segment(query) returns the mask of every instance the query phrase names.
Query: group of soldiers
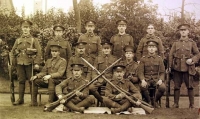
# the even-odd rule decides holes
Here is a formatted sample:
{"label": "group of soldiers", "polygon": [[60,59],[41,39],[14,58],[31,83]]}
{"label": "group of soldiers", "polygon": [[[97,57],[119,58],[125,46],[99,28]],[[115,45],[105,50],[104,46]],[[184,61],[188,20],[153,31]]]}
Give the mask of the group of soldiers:
{"label": "group of soldiers", "polygon": [[[161,39],[154,35],[155,30],[153,24],[149,24],[147,27],[147,33],[140,41],[136,51],[134,51],[135,47],[134,40],[132,36],[126,33],[127,24],[127,20],[119,20],[116,22],[117,28],[119,32],[115,35],[111,37],[110,41],[101,42],[101,38],[97,35],[94,34],[95,25],[95,21],[87,21],[85,24],[86,33],[81,35],[75,45],[75,54],[72,56],[72,48],[68,40],[64,39],[63,36],[65,28],[61,25],[55,25],[53,28],[54,32],[54,36],[49,40],[45,49],[45,65],[40,69],[40,65],[42,58],[41,48],[37,38],[34,38],[30,33],[32,22],[25,20],[21,22],[22,35],[16,40],[11,52],[13,61],[12,64],[16,66],[19,83],[19,99],[12,104],[15,105],[20,105],[24,103],[25,80],[29,80],[30,85],[31,98],[32,102],[29,106],[37,106],[37,99],[38,87],[43,87],[48,88],[49,96],[48,104],[62,98],[60,102],[69,110],[72,111],[83,112],[85,108],[94,105],[97,99],[102,105],[110,108],[112,113],[118,113],[129,109],[129,107],[141,105],[141,100],[144,100],[151,105],[151,101],[149,93],[149,87],[155,87],[155,108],[159,108],[161,106],[158,102],[164,94],[166,88],[165,83],[165,77],[166,69],[163,62],[164,56],[164,48]],[[169,58],[169,65],[168,72],[173,71],[174,73],[174,108],[178,108],[179,104],[180,88],[183,80],[187,86],[190,105],[189,106],[190,108],[194,108],[193,77],[195,70],[194,64],[199,61],[200,54],[196,44],[192,39],[188,38],[189,28],[189,24],[182,24],[178,26],[181,36],[180,40],[175,41],[170,51]],[[76,89],[99,76],[99,72],[103,72],[117,60],[119,60],[113,67],[105,71],[106,72],[90,85],[82,91]],[[127,98],[126,94],[115,89],[112,85],[108,84],[106,80],[128,92],[135,98],[138,99],[134,105]],[[75,91],[75,97],[67,101],[63,99],[63,96],[73,91]],[[40,73],[34,73],[33,70],[41,70]],[[95,67],[98,71],[94,70]]]}

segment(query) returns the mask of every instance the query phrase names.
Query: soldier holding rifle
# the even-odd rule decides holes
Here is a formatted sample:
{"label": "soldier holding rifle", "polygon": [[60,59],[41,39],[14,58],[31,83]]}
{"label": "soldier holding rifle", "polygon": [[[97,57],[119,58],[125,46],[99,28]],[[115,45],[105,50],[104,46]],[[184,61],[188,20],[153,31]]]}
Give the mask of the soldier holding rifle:
{"label": "soldier holding rifle", "polygon": [[[87,84],[88,81],[83,79],[85,78],[82,76],[83,70],[83,64],[80,64],[76,63],[71,65],[72,69],[72,77],[67,79],[63,81],[58,85],[56,87],[56,94],[60,100],[63,96],[63,94],[67,94],[75,90],[79,87],[85,84]],[[83,113],[84,109],[95,103],[95,99],[94,96],[90,95],[89,96],[89,92],[88,88],[86,88],[82,91],[77,90],[76,93],[75,91],[76,96],[66,101],[67,100],[63,99],[59,102],[63,104],[72,111],[75,111]]]}
{"label": "soldier holding rifle", "polygon": [[[31,79],[33,64],[35,69],[39,69],[39,65],[41,60],[41,48],[37,38],[33,38],[33,37],[30,33],[31,28],[32,24],[33,23],[28,20],[25,20],[21,22],[22,34],[20,38],[16,39],[16,40],[12,49],[11,53],[13,61],[12,65],[16,65],[17,69],[17,73],[19,82],[19,98],[16,102],[12,103],[15,105],[19,105],[24,103],[25,82],[28,78],[29,81],[30,77]],[[31,85],[30,88],[30,92],[32,92],[31,89]],[[30,82],[29,82],[30,84],[32,83]]]}
{"label": "soldier holding rifle", "polygon": [[157,89],[155,96],[155,105],[153,105],[157,108],[161,107],[160,106],[158,103],[158,102],[163,95],[165,91],[165,85],[163,81],[164,81],[165,71],[164,63],[162,58],[156,54],[156,52],[158,49],[158,43],[154,41],[149,41],[147,42],[148,48],[147,46],[148,53],[147,55],[142,57],[140,61],[141,61],[138,68],[138,76],[141,81],[141,91],[142,95],[149,104],[150,104],[150,97],[148,88],[151,87],[155,88],[156,91]]}
{"label": "soldier holding rifle", "polygon": [[195,74],[196,73],[195,68],[195,63],[197,63],[199,59],[200,56],[198,48],[196,44],[193,40],[188,37],[190,25],[188,24],[182,24],[177,27],[179,31],[181,36],[179,40],[173,43],[172,47],[170,51],[169,58],[169,62],[170,72],[172,68],[173,70],[174,88],[174,103],[173,107],[175,108],[179,108],[179,104],[180,90],[182,82],[184,81],[186,86],[188,90],[188,94],[190,105],[189,103],[189,108],[194,108],[194,102],[193,81],[193,77]]}
{"label": "soldier holding rifle", "polygon": [[[110,83],[106,85],[105,97],[103,99],[104,105],[112,109],[111,110],[111,111],[113,114],[118,113],[122,111],[126,111],[128,108],[132,106],[132,104],[127,98],[126,100],[126,96],[125,92],[120,92],[114,88],[113,87]],[[141,99],[141,95],[139,91],[129,80],[125,79],[124,78],[125,70],[125,66],[123,65],[117,65],[112,68],[113,73],[113,77],[110,82],[115,85],[118,86],[123,89],[129,92],[130,94],[139,99]],[[142,103],[139,101],[138,101],[134,104],[139,105]]]}

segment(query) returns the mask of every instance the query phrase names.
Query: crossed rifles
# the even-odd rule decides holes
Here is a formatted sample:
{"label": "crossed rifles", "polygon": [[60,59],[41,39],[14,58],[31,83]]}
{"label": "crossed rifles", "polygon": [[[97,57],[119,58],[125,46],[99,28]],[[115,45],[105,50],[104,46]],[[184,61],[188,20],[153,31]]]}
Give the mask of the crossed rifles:
{"label": "crossed rifles", "polygon": [[[111,82],[103,75],[106,71],[112,67],[118,62],[122,59],[120,58],[113,63],[103,71],[100,73],[95,67],[91,65],[88,61],[81,57],[82,60],[87,64],[100,75],[97,76],[89,82],[88,83],[83,85],[79,87],[75,90],[69,93],[58,100],[52,103],[48,104],[47,103],[44,107],[44,111],[51,111],[60,104],[60,102],[62,99],[66,99],[64,100],[67,101],[69,100],[76,95],[75,93],[76,91],[80,91],[84,90],[84,89],[95,81],[100,77],[101,77],[114,88],[121,93],[124,93],[125,97],[133,104],[136,104],[137,101],[140,101],[141,102],[139,106],[144,109],[147,113],[153,113],[151,112],[155,109],[153,108],[152,107],[152,106],[147,103],[132,96],[131,95],[130,93],[124,90],[118,86],[115,85]],[[135,99],[132,99],[133,98]]]}

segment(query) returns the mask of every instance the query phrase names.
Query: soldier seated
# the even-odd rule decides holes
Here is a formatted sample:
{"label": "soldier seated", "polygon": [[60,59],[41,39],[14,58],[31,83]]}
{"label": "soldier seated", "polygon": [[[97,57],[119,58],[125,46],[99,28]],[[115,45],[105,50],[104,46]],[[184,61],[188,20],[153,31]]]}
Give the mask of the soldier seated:
{"label": "soldier seated", "polygon": [[[109,66],[114,62],[117,60],[115,56],[111,55],[111,51],[112,43],[108,42],[103,42],[102,44],[101,42],[102,48],[102,55],[100,55],[95,59],[94,63],[94,67],[101,72]],[[105,88],[106,84],[106,83],[103,78],[98,78],[98,81],[95,82],[89,86],[90,93],[95,96],[98,100],[99,101],[102,103],[103,101],[102,102],[102,97],[100,96],[104,95],[102,89]],[[104,75],[106,78],[111,79],[112,77],[112,70],[108,70]],[[97,72],[93,71],[92,74],[92,78],[94,78],[98,75]]]}
{"label": "soldier seated", "polygon": [[49,94],[49,98],[48,102],[51,103],[54,101],[55,101],[55,86],[61,82],[62,79],[63,81],[63,76],[65,72],[66,68],[66,61],[65,59],[60,57],[60,46],[55,44],[53,44],[50,46],[51,50],[52,58],[51,58],[47,60],[45,65],[40,73],[36,74],[36,75],[31,77],[31,79],[33,82],[33,93],[32,98],[33,102],[32,106],[36,106],[37,104],[37,99],[38,87],[41,87],[48,88]]}
{"label": "soldier seated", "polygon": [[138,68],[138,76],[141,81],[141,92],[144,99],[149,103],[151,102],[150,99],[149,91],[148,90],[150,86],[156,87],[155,102],[155,107],[160,107],[160,105],[158,105],[158,102],[163,95],[165,91],[165,84],[162,82],[164,81],[165,69],[164,65],[163,60],[161,57],[156,54],[158,43],[154,41],[149,41],[147,42],[148,48],[147,46],[148,54],[148,55],[142,57],[140,61],[141,61]]}
{"label": "soldier seated", "polygon": [[[109,84],[106,85],[105,97],[103,97],[103,101],[105,105],[106,106],[110,108],[111,108],[111,112],[114,114],[123,111],[127,110],[128,108],[133,106],[131,102],[127,99],[126,98],[124,92],[120,92],[118,91]],[[125,66],[121,65],[117,65],[113,67],[113,78],[111,79],[111,83],[115,84],[113,85],[117,85],[121,88],[127,91],[135,97],[139,99],[141,99],[141,95],[138,89],[128,80],[124,79],[125,70]],[[136,105],[142,104],[138,101],[137,100]]]}
{"label": "soldier seated", "polygon": [[83,64],[78,64],[76,63],[71,65],[72,69],[72,77],[67,79],[63,81],[58,85],[56,87],[56,94],[60,100],[61,97],[62,99],[63,94],[67,94],[75,90],[77,91],[74,93],[77,95],[71,99],[70,99],[67,101],[64,100],[64,99],[60,101],[60,103],[65,105],[68,108],[73,111],[75,111],[83,113],[84,109],[95,103],[95,99],[94,96],[90,95],[87,87],[81,92],[78,90],[77,90],[76,89],[85,84],[87,84],[88,81],[83,79],[85,78],[82,76],[83,70]]}

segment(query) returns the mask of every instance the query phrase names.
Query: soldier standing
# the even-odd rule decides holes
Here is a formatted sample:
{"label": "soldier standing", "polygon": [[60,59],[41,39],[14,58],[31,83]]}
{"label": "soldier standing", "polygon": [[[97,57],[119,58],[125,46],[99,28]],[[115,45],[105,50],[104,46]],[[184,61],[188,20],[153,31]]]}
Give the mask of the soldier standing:
{"label": "soldier standing", "polygon": [[195,63],[197,63],[199,59],[200,56],[198,48],[196,44],[193,40],[188,37],[190,25],[188,24],[182,24],[177,27],[179,31],[181,36],[179,40],[173,43],[172,47],[170,51],[169,58],[169,65],[172,70],[173,68],[174,90],[174,103],[173,107],[176,108],[180,107],[179,106],[178,101],[179,103],[180,91],[181,85],[184,80],[186,86],[188,90],[189,101],[190,103],[189,108],[194,108],[194,102],[193,81],[193,77],[195,74],[196,73],[195,68]]}
{"label": "soldier standing", "polygon": [[[41,53],[41,47],[38,41],[38,39],[34,38],[33,37],[30,33],[32,22],[28,21],[29,20],[25,20],[21,22],[22,34],[20,38],[16,39],[16,40],[12,49],[11,52],[12,57],[13,61],[12,65],[16,65],[17,69],[17,73],[19,82],[19,98],[16,102],[12,103],[15,105],[19,105],[24,103],[24,96],[25,86],[25,82],[27,79],[30,80],[30,77],[31,79],[33,64],[35,69],[39,69],[39,65],[40,63],[42,58]],[[31,89],[31,85],[30,88],[30,92],[32,92]],[[29,84],[31,84],[31,83],[29,80]]]}
{"label": "soldier standing", "polygon": [[[72,77],[69,78],[63,81],[58,85],[56,87],[56,93],[59,99],[62,98],[63,94],[67,94],[75,90],[81,86],[85,84],[87,84],[88,81],[83,79],[85,78],[83,76],[82,78],[83,68],[83,64],[80,64],[76,63],[71,65],[72,69]],[[86,88],[81,92],[77,90],[75,94],[77,95],[73,98],[67,101],[64,100],[64,99],[59,102],[65,105],[65,106],[73,111],[77,111],[83,113],[84,109],[95,103],[95,99],[94,96],[90,95],[89,94],[88,88]]]}
{"label": "soldier standing", "polygon": [[140,63],[138,69],[138,76],[141,81],[141,91],[142,95],[148,103],[150,103],[150,99],[149,90],[148,92],[149,87],[151,87],[155,88],[156,91],[157,89],[155,96],[155,107],[158,108],[161,106],[157,104],[159,103],[158,102],[163,95],[165,91],[165,87],[166,89],[164,82],[165,69],[164,65],[163,60],[160,56],[158,56],[156,52],[158,49],[158,43],[154,41],[147,41],[147,47],[148,53],[147,55],[142,57],[140,61]]}
{"label": "soldier standing", "polygon": [[158,43],[158,50],[157,50],[159,57],[160,55],[163,59],[164,57],[164,48],[162,42],[162,41],[159,37],[155,36],[155,30],[153,24],[149,24],[147,28],[147,32],[146,36],[141,39],[137,48],[136,55],[137,60],[138,64],[139,62],[143,55],[144,56],[148,54],[147,47],[148,47],[147,42],[148,41],[152,41],[152,40]]}
{"label": "soldier standing", "polygon": [[70,44],[68,40],[63,38],[63,36],[65,28],[61,25],[57,24],[59,25],[55,25],[53,28],[54,32],[54,37],[50,40],[48,42],[46,47],[45,58],[46,60],[50,58],[51,58],[51,54],[50,47],[51,44],[57,44],[61,46],[63,48],[61,49],[60,50],[60,56],[66,60],[68,62],[69,59],[72,55],[72,53]]}
{"label": "soldier standing", "polygon": [[121,61],[120,60],[120,64],[123,64],[126,68],[124,78],[129,79],[139,90],[139,80],[137,75],[138,71],[137,72],[138,68],[138,63],[134,61],[134,50],[132,46],[128,45],[129,46],[125,46],[124,49],[125,55],[124,53],[125,58]]}
{"label": "soldier standing", "polygon": [[133,47],[134,49],[134,41],[132,36],[128,34],[126,34],[126,31],[125,31],[127,27],[127,21],[125,20],[119,20],[115,23],[117,24],[117,29],[119,30],[118,34],[115,35],[111,37],[110,41],[113,45],[113,49],[112,54],[118,58],[121,58],[122,57],[124,53],[123,48],[127,45],[129,45]]}
{"label": "soldier standing", "polygon": [[49,95],[49,99],[48,102],[51,103],[54,101],[55,101],[55,86],[59,84],[63,79],[63,76],[66,70],[67,64],[65,59],[60,57],[60,50],[63,48],[59,45],[55,44],[56,45],[52,44],[51,45],[50,47],[52,58],[48,59],[45,64],[45,65],[40,73],[36,74],[36,75],[31,77],[31,81],[32,79],[34,82],[33,101],[33,105],[31,106],[37,106],[37,99],[38,87],[48,88]]}
{"label": "soldier standing", "polygon": [[101,41],[100,37],[94,34],[95,24],[95,22],[93,21],[86,21],[85,25],[85,29],[88,31],[86,33],[81,35],[78,40],[78,42],[86,42],[87,44],[86,46],[87,50],[86,48],[86,53],[94,59],[100,54],[101,50]]}
{"label": "soldier standing", "polygon": [[67,78],[70,78],[72,76],[72,72],[71,72],[72,70],[71,65],[78,62],[84,65],[83,68],[83,77],[84,77],[89,81],[91,80],[92,70],[81,58],[81,57],[85,59],[90,63],[93,64],[92,58],[86,54],[85,49],[86,51],[86,44],[88,43],[84,42],[78,42],[78,44],[77,42],[75,46],[76,52],[75,50],[76,54],[71,57],[70,58],[70,59],[68,63],[67,70]]}
{"label": "soldier standing", "polygon": [[[109,84],[106,85],[105,97],[103,97],[103,101],[105,105],[106,106],[110,108],[111,108],[111,112],[114,114],[123,111],[127,110],[128,108],[132,106],[131,102],[125,97],[124,93],[120,92],[119,92]],[[141,99],[141,95],[138,89],[128,80],[124,79],[125,70],[125,66],[123,65],[117,65],[113,67],[113,78],[111,80],[111,84],[112,82],[115,86],[116,85],[125,90],[131,94],[135,97],[139,99]],[[136,106],[138,103],[138,105],[140,104],[138,100],[136,103]]]}
{"label": "soldier standing", "polygon": [[[106,42],[101,43],[102,47],[102,55],[100,55],[95,59],[94,63],[94,67],[101,72],[104,70],[114,62],[118,59],[117,58],[111,54],[112,47],[112,43],[108,42],[104,41]],[[101,94],[103,90],[101,88],[105,87],[106,83],[103,78],[98,78],[98,80],[89,86],[90,91],[95,97],[96,98],[102,103],[103,101],[101,95]],[[104,75],[106,78],[111,79],[112,77],[112,70],[107,70],[107,71]],[[94,71],[92,73],[92,78],[94,78],[99,75]]]}

